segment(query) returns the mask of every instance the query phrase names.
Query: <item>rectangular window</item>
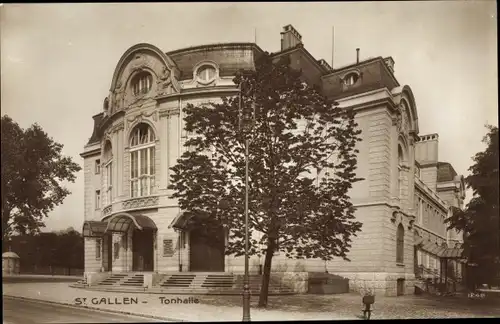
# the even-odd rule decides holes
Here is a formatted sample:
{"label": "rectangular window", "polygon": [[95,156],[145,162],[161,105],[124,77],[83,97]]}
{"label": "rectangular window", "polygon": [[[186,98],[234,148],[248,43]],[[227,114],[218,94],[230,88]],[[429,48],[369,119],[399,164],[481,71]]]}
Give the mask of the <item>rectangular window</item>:
{"label": "rectangular window", "polygon": [[100,159],[97,159],[95,162],[95,174],[100,174],[100,170],[101,166]]}
{"label": "rectangular window", "polygon": [[163,240],[163,256],[166,257],[172,257],[174,253],[173,248],[173,243],[171,239],[166,239],[168,240]]}
{"label": "rectangular window", "polygon": [[96,251],[95,256],[96,254],[96,260],[97,260],[101,259],[101,255],[102,245],[101,239],[96,239]]}
{"label": "rectangular window", "polygon": [[155,193],[155,147],[153,146],[131,152],[131,196],[134,197],[147,196]]}
{"label": "rectangular window", "polygon": [[112,162],[110,162],[106,165],[105,170],[106,168],[106,198],[107,204],[111,204],[112,202],[112,181],[113,179],[112,174],[113,170],[112,166],[113,166]]}
{"label": "rectangular window", "polygon": [[101,201],[100,190],[96,190],[95,193],[95,209],[99,209],[101,206]]}

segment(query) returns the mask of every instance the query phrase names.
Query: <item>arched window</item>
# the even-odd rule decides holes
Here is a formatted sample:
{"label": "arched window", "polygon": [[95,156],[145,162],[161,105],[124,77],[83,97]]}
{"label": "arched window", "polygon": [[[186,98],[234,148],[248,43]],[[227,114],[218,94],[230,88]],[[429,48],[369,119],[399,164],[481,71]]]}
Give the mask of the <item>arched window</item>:
{"label": "arched window", "polygon": [[104,171],[105,195],[105,205],[108,205],[112,203],[112,193],[113,195],[112,185],[113,177],[112,179],[113,165],[113,160],[112,147],[109,140],[105,143],[103,155],[104,166],[105,172]]}
{"label": "arched window", "polygon": [[133,93],[134,95],[138,95],[145,94],[149,92],[152,86],[152,82],[153,82],[151,73],[146,72],[142,72],[138,74],[132,79],[132,87]]}
{"label": "arched window", "polygon": [[131,133],[130,144],[130,191],[132,197],[139,197],[154,194],[155,180],[155,136],[151,127],[145,123],[141,123],[134,128]]}
{"label": "arched window", "polygon": [[351,86],[355,84],[358,80],[359,78],[358,74],[353,72],[354,73],[349,73],[344,79],[344,84],[347,86]]}
{"label": "arched window", "polygon": [[404,263],[404,229],[402,225],[403,224],[399,224],[397,229],[396,238],[396,262],[399,263]]}

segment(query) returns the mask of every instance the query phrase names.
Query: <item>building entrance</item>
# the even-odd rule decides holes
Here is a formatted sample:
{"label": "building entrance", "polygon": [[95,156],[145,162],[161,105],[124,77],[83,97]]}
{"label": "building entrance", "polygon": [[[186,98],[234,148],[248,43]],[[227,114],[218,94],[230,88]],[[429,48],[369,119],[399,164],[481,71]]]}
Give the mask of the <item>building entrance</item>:
{"label": "building entrance", "polygon": [[133,258],[132,263],[132,271],[154,271],[154,231],[149,229],[140,230],[136,229],[133,231],[132,244],[132,254]]}
{"label": "building entrance", "polygon": [[105,260],[105,271],[112,271],[112,262],[113,258],[112,245],[112,237],[111,233],[109,233],[104,236],[103,249],[105,253],[103,253],[103,256],[106,256]]}
{"label": "building entrance", "polygon": [[217,231],[217,235],[208,235],[199,230],[190,231],[190,272],[225,272],[225,258],[224,254],[225,246],[225,233],[222,227]]}

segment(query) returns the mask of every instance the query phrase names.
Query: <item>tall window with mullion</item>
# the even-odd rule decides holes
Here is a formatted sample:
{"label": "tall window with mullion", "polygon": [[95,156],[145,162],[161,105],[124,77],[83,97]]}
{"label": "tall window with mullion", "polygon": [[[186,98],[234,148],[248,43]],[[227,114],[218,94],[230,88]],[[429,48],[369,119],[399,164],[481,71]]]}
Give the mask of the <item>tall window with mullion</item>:
{"label": "tall window with mullion", "polygon": [[154,132],[150,126],[145,123],[141,123],[134,128],[131,134],[130,145],[130,156],[131,160],[130,165],[131,169],[130,174],[130,191],[132,197],[139,197],[151,195],[155,193],[155,153],[156,145]]}
{"label": "tall window with mullion", "polygon": [[112,203],[112,188],[113,188],[112,184],[113,179],[112,175],[113,169],[113,160],[112,147],[110,141],[106,141],[104,148],[104,153],[103,155],[105,172],[104,174],[105,180],[104,178],[105,188],[105,204],[108,205]]}

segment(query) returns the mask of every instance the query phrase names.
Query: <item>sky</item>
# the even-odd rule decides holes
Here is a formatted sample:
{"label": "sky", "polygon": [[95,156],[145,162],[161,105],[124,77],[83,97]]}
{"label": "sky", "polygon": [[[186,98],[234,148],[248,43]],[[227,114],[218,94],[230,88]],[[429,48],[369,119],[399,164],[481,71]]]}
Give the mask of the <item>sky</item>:
{"label": "sky", "polygon": [[[467,1],[385,2],[251,3],[159,3],[134,4],[130,3],[100,4],[5,4],[0,6],[1,113],[9,115],[24,128],[36,122],[52,137],[64,146],[63,153],[84,166],[80,154],[92,133],[93,125],[92,116],[102,111],[103,100],[108,94],[113,73],[119,59],[128,48],[138,43],[151,43],[166,52],[180,48],[204,44],[231,42],[256,42],[264,51],[275,52],[280,50],[280,33],[285,25],[291,24],[300,32],[305,47],[317,59],[332,61],[332,27],[334,27],[333,68],[355,63],[356,48],[360,48],[360,59],[381,56],[392,56],[395,62],[395,74],[401,85],[410,85],[416,98],[420,134],[439,133],[439,161],[451,162],[457,172],[466,176],[474,154],[486,148],[481,141],[486,132],[485,124],[498,125],[497,42],[496,2],[492,0]],[[72,194],[49,214],[46,230],[60,230],[71,226],[80,231],[83,223],[84,192],[83,171],[79,171],[76,183],[66,184]]]}

